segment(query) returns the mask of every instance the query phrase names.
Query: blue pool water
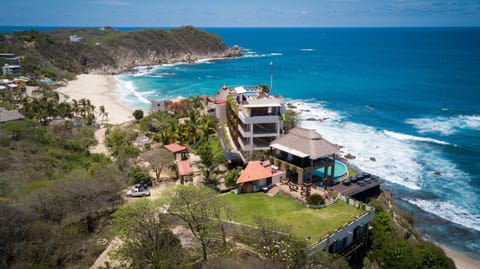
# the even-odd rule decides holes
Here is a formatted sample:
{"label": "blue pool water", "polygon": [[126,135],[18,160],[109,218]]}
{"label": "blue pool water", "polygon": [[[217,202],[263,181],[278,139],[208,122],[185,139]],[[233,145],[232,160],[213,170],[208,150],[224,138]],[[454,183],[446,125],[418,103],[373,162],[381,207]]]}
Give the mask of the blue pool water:
{"label": "blue pool water", "polygon": [[[337,160],[335,162],[334,174],[334,178],[336,179],[343,176],[347,173],[347,168],[345,164]],[[322,178],[324,177],[324,169],[322,168],[323,169],[318,169],[313,172],[313,174],[318,176]],[[330,166],[327,170],[328,176],[331,176],[331,168]]]}

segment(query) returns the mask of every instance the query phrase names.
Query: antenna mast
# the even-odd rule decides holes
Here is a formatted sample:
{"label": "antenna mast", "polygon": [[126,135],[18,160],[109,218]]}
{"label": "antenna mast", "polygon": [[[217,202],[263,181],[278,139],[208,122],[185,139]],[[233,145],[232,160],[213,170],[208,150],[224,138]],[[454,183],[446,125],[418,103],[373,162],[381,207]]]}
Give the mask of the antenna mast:
{"label": "antenna mast", "polygon": [[273,61],[271,61],[270,64],[270,91],[273,91]]}

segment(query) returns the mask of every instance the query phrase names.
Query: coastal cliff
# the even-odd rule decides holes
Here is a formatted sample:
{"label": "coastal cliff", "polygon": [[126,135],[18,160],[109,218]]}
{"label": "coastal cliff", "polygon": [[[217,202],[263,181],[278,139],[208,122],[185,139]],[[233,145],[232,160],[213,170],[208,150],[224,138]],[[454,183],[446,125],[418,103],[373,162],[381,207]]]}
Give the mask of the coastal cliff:
{"label": "coastal cliff", "polygon": [[22,67],[25,73],[43,74],[49,77],[57,73],[61,78],[68,72],[76,74],[83,73],[112,74],[126,71],[135,66],[150,65],[183,61],[192,62],[200,58],[236,57],[241,56],[240,49],[236,46],[230,49],[218,36],[190,26],[185,26],[169,30],[151,29],[132,31],[125,31],[86,29],[63,29],[45,32],[28,31],[15,33],[11,35],[0,35],[0,42],[2,51],[14,53],[21,57]]}

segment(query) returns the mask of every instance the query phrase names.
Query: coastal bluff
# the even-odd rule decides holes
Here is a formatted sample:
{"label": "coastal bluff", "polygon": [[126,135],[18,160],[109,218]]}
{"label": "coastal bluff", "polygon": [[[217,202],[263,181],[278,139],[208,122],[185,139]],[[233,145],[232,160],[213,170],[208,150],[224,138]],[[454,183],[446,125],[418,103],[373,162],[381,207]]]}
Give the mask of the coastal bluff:
{"label": "coastal bluff", "polygon": [[201,58],[224,58],[241,56],[240,48],[236,46],[229,48],[223,41],[220,36],[198,29],[192,26],[184,26],[167,30],[159,29],[149,29],[129,31],[119,31],[111,29],[61,29],[43,32],[30,31],[14,33],[10,35],[0,35],[1,49],[15,53],[22,57],[22,67],[26,73],[40,73],[47,76],[51,73],[60,74],[61,78],[65,72],[77,74],[84,73],[107,74],[114,74],[127,71],[135,66],[154,65],[184,61],[191,62]]}

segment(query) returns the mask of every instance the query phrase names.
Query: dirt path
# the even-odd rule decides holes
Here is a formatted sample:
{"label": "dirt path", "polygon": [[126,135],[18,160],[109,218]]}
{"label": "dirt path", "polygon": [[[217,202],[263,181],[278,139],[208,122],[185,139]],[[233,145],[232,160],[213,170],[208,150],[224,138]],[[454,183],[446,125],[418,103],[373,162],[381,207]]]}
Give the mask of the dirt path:
{"label": "dirt path", "polygon": [[[107,262],[111,265],[117,266],[121,264],[121,262],[110,257],[110,253],[112,253],[116,250],[121,246],[122,242],[119,238],[115,237],[110,243],[106,249],[100,255],[95,262],[89,269],[96,269],[102,267],[100,266],[105,266],[105,262]],[[150,188],[150,196],[146,199],[154,200],[160,197],[163,191],[168,188],[175,185],[179,184],[179,180],[175,181],[170,181],[166,182],[158,183],[154,186]],[[126,202],[130,203],[142,198],[125,197]],[[126,193],[126,191],[123,192]]]}
{"label": "dirt path", "polygon": [[95,146],[90,147],[90,149],[89,149],[91,153],[102,153],[108,156],[110,155],[110,153],[107,148],[105,144],[105,136],[106,128],[103,127],[95,131],[95,137],[98,142],[99,143]]}
{"label": "dirt path", "polygon": [[109,255],[111,253],[116,250],[121,246],[122,242],[118,237],[115,237],[110,243],[109,245],[102,253],[97,259],[94,264],[89,268],[94,269],[96,269],[102,267],[100,266],[105,266],[106,261],[107,262],[112,266],[118,266],[122,264],[117,260],[112,259]]}

